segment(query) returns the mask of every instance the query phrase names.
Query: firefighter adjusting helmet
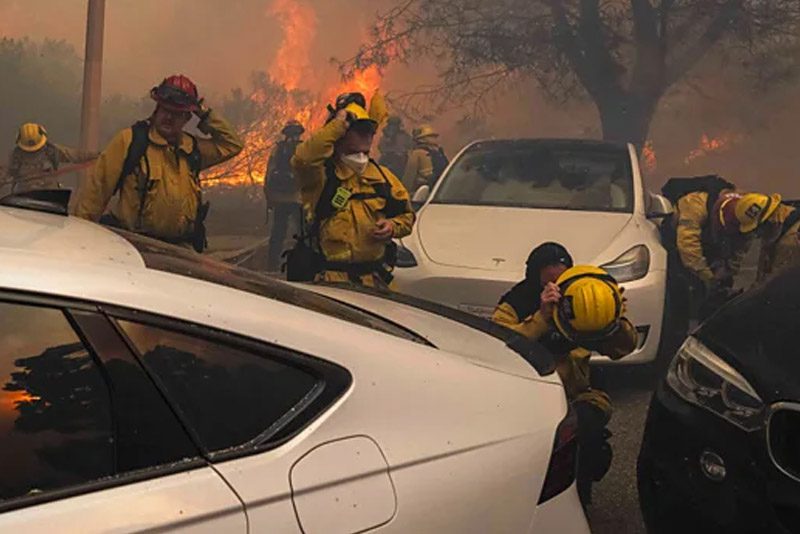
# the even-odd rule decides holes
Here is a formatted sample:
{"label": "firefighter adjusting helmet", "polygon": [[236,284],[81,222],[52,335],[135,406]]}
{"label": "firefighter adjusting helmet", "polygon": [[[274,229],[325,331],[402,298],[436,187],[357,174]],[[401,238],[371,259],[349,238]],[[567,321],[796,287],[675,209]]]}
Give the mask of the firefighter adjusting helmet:
{"label": "firefighter adjusting helmet", "polygon": [[150,94],[151,98],[166,108],[174,111],[195,112],[200,110],[200,101],[197,87],[188,77],[180,74],[167,77],[157,86],[152,88]]}
{"label": "firefighter adjusting helmet", "polygon": [[22,150],[28,152],[35,152],[41,149],[47,142],[47,133],[45,129],[42,125],[35,123],[25,123],[20,126],[16,141],[17,146]]}
{"label": "firefighter adjusting helmet", "polygon": [[593,266],[579,265],[566,270],[556,282],[561,292],[561,298],[554,311],[553,318],[558,331],[568,339],[576,343],[598,341],[616,332],[619,327],[623,311],[623,303],[622,292],[616,280],[604,270]]}

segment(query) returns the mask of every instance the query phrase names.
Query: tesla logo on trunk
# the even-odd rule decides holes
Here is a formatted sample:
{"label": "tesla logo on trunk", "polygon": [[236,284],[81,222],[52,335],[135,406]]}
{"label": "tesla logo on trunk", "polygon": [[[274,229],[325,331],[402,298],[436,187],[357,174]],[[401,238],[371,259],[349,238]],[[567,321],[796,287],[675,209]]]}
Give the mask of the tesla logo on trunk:
{"label": "tesla logo on trunk", "polygon": [[506,260],[503,258],[492,258],[492,260],[495,264],[496,267],[499,267],[501,263],[505,262]]}

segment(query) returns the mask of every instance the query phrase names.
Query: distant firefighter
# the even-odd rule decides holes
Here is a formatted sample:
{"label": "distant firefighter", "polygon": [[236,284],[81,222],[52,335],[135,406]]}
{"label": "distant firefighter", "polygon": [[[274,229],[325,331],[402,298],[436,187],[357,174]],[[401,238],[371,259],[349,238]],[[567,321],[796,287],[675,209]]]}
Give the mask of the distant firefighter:
{"label": "distant firefighter", "polygon": [[382,133],[382,137],[378,147],[381,154],[380,164],[388,168],[391,172],[397,176],[402,176],[405,170],[408,159],[409,152],[413,147],[412,137],[404,130],[401,118],[396,116],[391,116],[388,120],[386,125]]}
{"label": "distant firefighter", "polygon": [[13,194],[35,189],[57,189],[62,187],[56,176],[47,176],[57,170],[63,163],[82,163],[97,158],[97,153],[62,146],[49,141],[47,132],[43,125],[35,123],[26,123],[21,125],[16,140],[16,145],[11,154],[9,160],[8,173],[12,181],[11,189]]}
{"label": "distant firefighter", "polygon": [[280,267],[280,261],[286,237],[293,234],[299,226],[302,214],[299,193],[291,168],[291,160],[305,130],[303,126],[296,120],[291,120],[282,129],[283,139],[277,142],[269,156],[265,178],[264,190],[268,212],[272,211],[272,223],[269,236],[267,270],[273,272],[278,271]]}
{"label": "distant firefighter", "polygon": [[439,134],[429,125],[424,125],[413,131],[414,148],[410,153],[403,178],[403,183],[412,194],[423,185],[434,186],[449,163],[448,159],[443,150],[438,143]]}

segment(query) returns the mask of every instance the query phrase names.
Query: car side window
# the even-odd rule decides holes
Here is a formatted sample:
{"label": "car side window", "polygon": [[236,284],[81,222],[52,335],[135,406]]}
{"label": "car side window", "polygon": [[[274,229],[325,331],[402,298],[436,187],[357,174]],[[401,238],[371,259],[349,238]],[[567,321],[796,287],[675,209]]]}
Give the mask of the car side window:
{"label": "car side window", "polygon": [[4,473],[0,478],[0,503],[21,497],[32,496],[93,481],[115,474],[115,449],[110,394],[99,367],[60,309],[0,302],[0,453]]}
{"label": "car side window", "polygon": [[190,427],[194,429],[202,446],[211,453],[249,444],[260,444],[277,432],[292,415],[312,401],[322,390],[322,383],[311,371],[290,365],[272,358],[208,339],[127,320],[116,320],[140,355],[145,366],[161,384],[167,396],[182,414]]}

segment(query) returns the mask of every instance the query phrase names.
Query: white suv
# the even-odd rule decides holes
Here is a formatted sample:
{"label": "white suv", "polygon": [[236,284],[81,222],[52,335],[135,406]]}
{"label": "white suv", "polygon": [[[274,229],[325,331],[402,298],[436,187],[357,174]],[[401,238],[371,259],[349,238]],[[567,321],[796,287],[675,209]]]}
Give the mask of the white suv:
{"label": "white suv", "polygon": [[[335,533],[340,532],[589,532],[573,483],[576,424],[547,354],[501,331],[440,317],[407,304],[393,304],[396,316],[407,314],[413,324],[437,324],[426,338],[408,327],[339,301],[333,288],[328,297],[270,280],[187,251],[69,217],[0,206],[0,445],[3,477],[0,486],[0,530],[26,532],[166,531]],[[361,308],[380,305],[380,297],[364,295]],[[474,349],[459,355],[457,338],[469,340]]]}

